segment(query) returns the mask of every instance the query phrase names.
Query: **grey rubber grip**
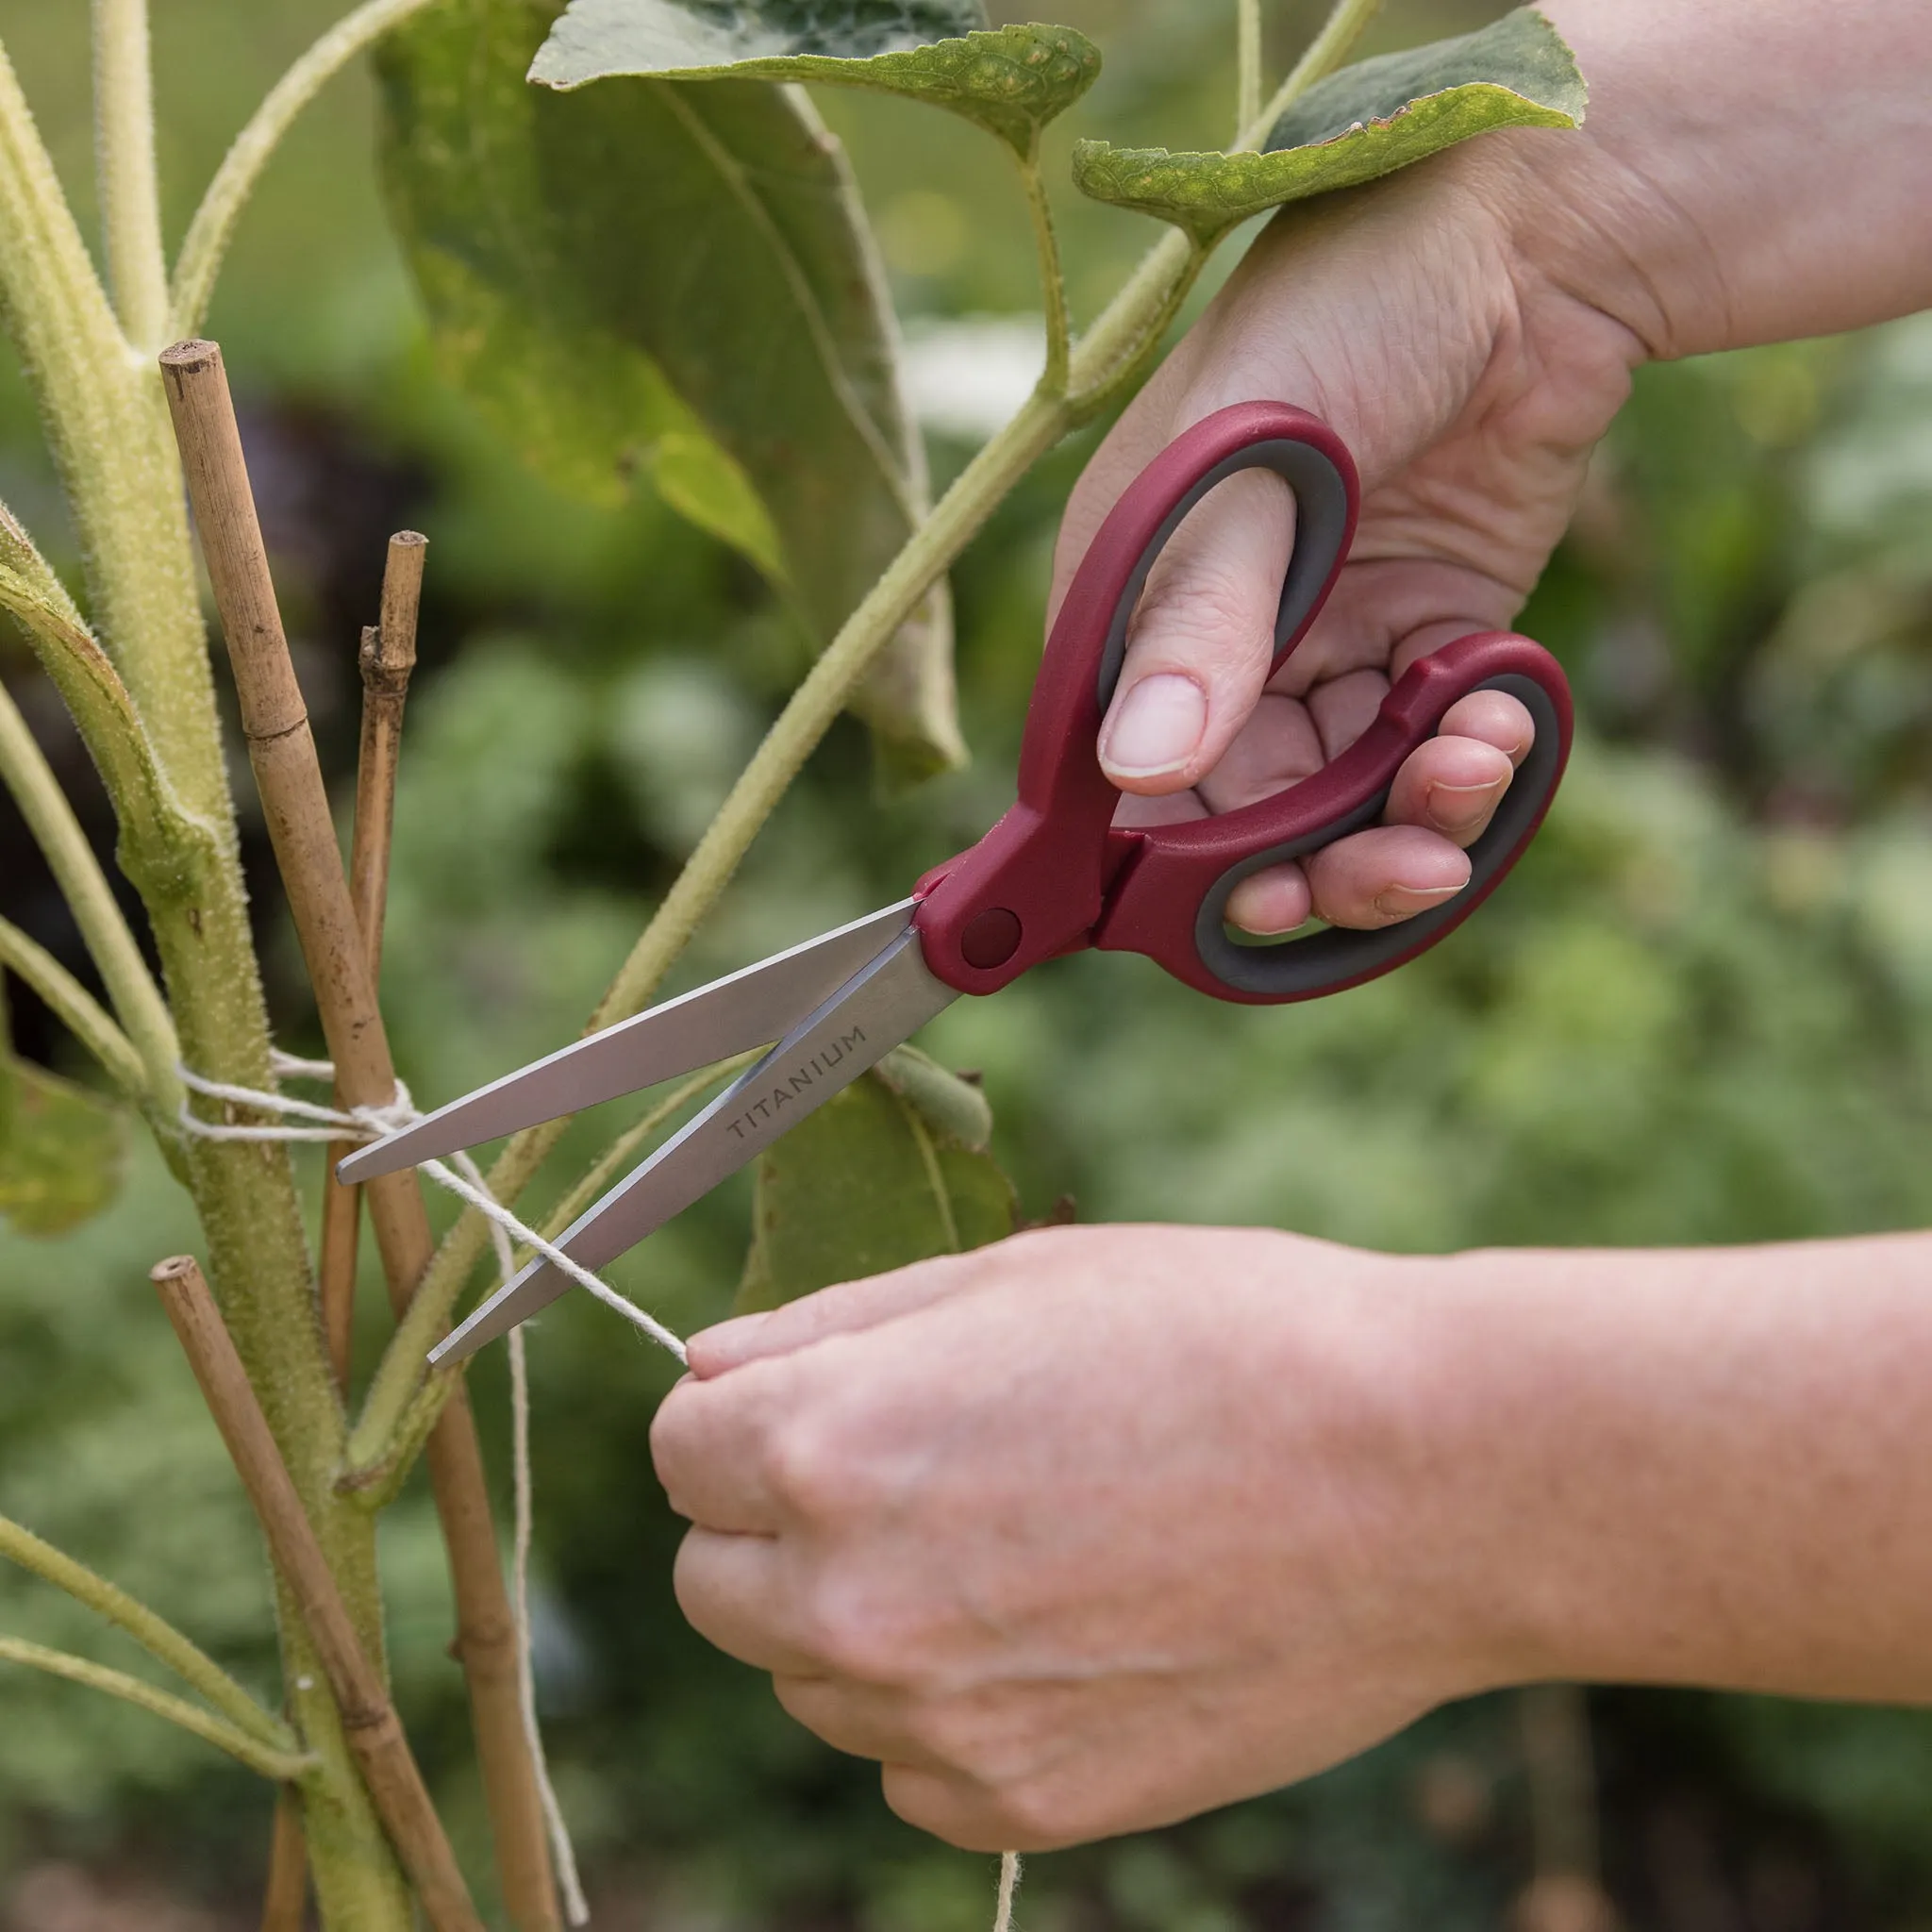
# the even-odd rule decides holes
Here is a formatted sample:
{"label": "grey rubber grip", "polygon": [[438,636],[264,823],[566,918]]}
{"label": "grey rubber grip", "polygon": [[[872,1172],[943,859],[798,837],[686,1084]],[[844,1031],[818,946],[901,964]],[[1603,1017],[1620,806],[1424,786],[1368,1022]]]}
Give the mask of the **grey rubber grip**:
{"label": "grey rubber grip", "polygon": [[1316,605],[1347,539],[1349,493],[1341,474],[1324,453],[1307,443],[1283,439],[1254,443],[1233,454],[1206,473],[1174,507],[1137,563],[1123,591],[1111,621],[1099,669],[1097,690],[1099,708],[1105,714],[1124,663],[1129,624],[1154,563],[1184,518],[1213,489],[1235,474],[1253,468],[1271,469],[1288,483],[1297,503],[1294,541],[1274,625],[1275,664]]}
{"label": "grey rubber grip", "polygon": [[1542,687],[1527,676],[1510,673],[1472,688],[1505,691],[1524,703],[1534,720],[1535,739],[1490,824],[1471,848],[1472,878],[1454,897],[1406,921],[1372,932],[1332,927],[1304,939],[1256,944],[1238,943],[1225,930],[1225,908],[1236,884],[1268,866],[1297,858],[1379,820],[1388,799],[1386,791],[1365,803],[1347,821],[1326,826],[1316,834],[1251,855],[1225,872],[1203,899],[1195,925],[1199,956],[1215,975],[1237,990],[1286,998],[1311,995],[1369,977],[1430,944],[1462,917],[1470,900],[1509,861],[1544,806],[1558,774],[1563,733],[1554,704]]}

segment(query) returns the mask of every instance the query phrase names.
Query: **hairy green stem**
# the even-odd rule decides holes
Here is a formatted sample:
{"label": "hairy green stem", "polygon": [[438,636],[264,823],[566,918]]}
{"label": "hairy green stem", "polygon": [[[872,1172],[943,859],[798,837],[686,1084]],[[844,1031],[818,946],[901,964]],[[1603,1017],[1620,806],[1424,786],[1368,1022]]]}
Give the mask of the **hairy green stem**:
{"label": "hairy green stem", "polygon": [[234,1724],[267,1749],[293,1756],[298,1750],[297,1740],[287,1725],[260,1706],[244,1689],[194,1643],[145,1605],[10,1519],[0,1517],[0,1555],[54,1585],[128,1635],[203,1696]]}
{"label": "hairy green stem", "polygon": [[1237,0],[1237,141],[1260,117],[1263,79],[1263,40],[1260,0]]}
{"label": "hairy green stem", "polygon": [[113,1019],[54,957],[10,922],[0,917],[0,963],[26,983],[88,1050],[128,1099],[139,1102],[146,1097],[147,1074],[140,1055]]}
{"label": "hairy green stem", "polygon": [[1099,414],[1137,383],[1148,364],[1158,355],[1167,333],[1208,259],[1208,251],[1195,244],[1182,230],[1173,228],[1145,255],[1126,285],[1075,347],[1070,371],[1071,405],[1075,422],[1085,423]]}
{"label": "hairy green stem", "polygon": [[[1066,401],[1039,390],[969,463],[853,613],[782,709],[608,990],[586,1030],[596,1031],[638,1011],[652,994],[725,887],[761,826],[841,710],[855,685],[912,609],[1031,465],[1065,433],[1073,418]],[[386,1444],[424,1380],[425,1354],[445,1330],[453,1306],[488,1241],[481,1217],[468,1210],[447,1235],[380,1362],[354,1439],[368,1448],[356,1461],[372,1465],[386,1460]],[[558,1121],[514,1135],[490,1171],[489,1185],[499,1200],[513,1201],[556,1144],[568,1121]]]}
{"label": "hairy green stem", "polygon": [[[1012,419],[987,442],[914,532],[792,695],[741,774],[609,987],[586,1030],[595,1031],[634,1014],[646,1003],[732,877],[749,846],[879,650],[1037,459],[1072,427],[1105,407],[1155,354],[1206,261],[1208,253],[1175,229],[1155,245],[1069,358],[1067,395],[1042,382]],[[353,1467],[386,1464],[426,1375],[425,1359],[488,1243],[483,1217],[466,1209],[445,1237],[380,1364],[352,1438]],[[1339,0],[1328,21],[1244,141],[1256,146],[1284,107],[1340,61],[1380,0]],[[569,1122],[547,1123],[513,1136],[489,1172],[489,1186],[499,1201],[513,1202],[555,1146]]]}
{"label": "hairy green stem", "polygon": [[1042,389],[1052,395],[1064,396],[1068,386],[1071,332],[1064,273],[1050,202],[1038,159],[1037,137],[1033,154],[1018,161],[1035,239],[1043,305],[1046,343],[1045,365],[1041,381]]}
{"label": "hairy green stem", "polygon": [[[192,848],[142,837],[142,817],[103,765],[122,824],[121,865],[143,895],[162,965],[182,1060],[211,1076],[258,1088],[270,1083],[269,1044],[176,454],[157,365],[124,341],[5,53],[0,51],[0,312],[37,400],[83,547],[95,627],[133,702],[155,763],[174,803],[204,834]],[[176,1153],[208,1237],[209,1274],[251,1379],[371,1656],[381,1655],[381,1624],[371,1520],[332,1491],[346,1430],[322,1339],[300,1209],[286,1147],[183,1140]],[[325,1680],[291,1603],[276,1593],[291,1718],[321,1765],[305,1788],[315,1881],[329,1924],[400,1932],[410,1923],[407,1890],[359,1781]],[[147,1060],[149,1044],[125,1010],[121,1020]],[[34,796],[35,807],[52,810],[56,792]]]}
{"label": "hairy green stem", "polygon": [[1259,150],[1281,114],[1312,85],[1341,65],[1360,35],[1380,9],[1383,0],[1337,0],[1326,21],[1270,101],[1243,127],[1234,145],[1235,150]]}
{"label": "hairy green stem", "polygon": [[[210,1075],[260,1087],[269,1079],[268,1041],[175,451],[157,367],[133,359],[115,324],[9,65],[0,54],[0,309],[40,405],[86,555],[95,619],[175,799],[208,834],[198,861],[143,848],[122,797],[123,867],[142,892],[166,975],[179,1056]],[[285,1149],[193,1141],[184,1152],[225,1307],[291,1465],[311,1499],[324,1497],[343,1428],[315,1321],[301,1220]],[[0,766],[93,945],[123,1025],[151,1065],[167,1020],[96,862],[15,708],[0,702]]]}
{"label": "hairy green stem", "polygon": [[317,1758],[303,1753],[269,1747],[226,1720],[125,1673],[24,1640],[0,1636],[0,1660],[19,1663],[113,1695],[166,1720],[223,1750],[262,1776],[276,1782],[303,1779],[317,1769]]}
{"label": "hairy green stem", "polygon": [[92,31],[96,175],[109,281],[122,329],[136,351],[151,357],[167,340],[167,273],[162,242],[157,173],[147,0],[92,0]]}
{"label": "hairy green stem", "polygon": [[0,687],[0,781],[10,793],[71,910],[134,1052],[138,1053],[152,1103],[171,1116],[182,1093],[174,1071],[178,1053],[172,1018],[71,805],[11,697]]}
{"label": "hairy green stem", "polygon": [[267,163],[290,126],[324,86],[359,54],[391,29],[430,4],[432,0],[367,0],[311,45],[269,92],[231,146],[193,216],[176,261],[171,298],[171,336],[184,338],[199,334],[219,271],[239,218]]}

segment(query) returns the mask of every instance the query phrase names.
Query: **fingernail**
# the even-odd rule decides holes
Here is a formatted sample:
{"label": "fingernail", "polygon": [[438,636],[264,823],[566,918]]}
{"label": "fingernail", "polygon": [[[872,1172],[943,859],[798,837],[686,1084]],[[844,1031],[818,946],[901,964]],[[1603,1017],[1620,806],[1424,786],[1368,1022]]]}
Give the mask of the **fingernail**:
{"label": "fingernail", "polygon": [[1451,834],[1459,834],[1481,822],[1493,808],[1493,782],[1487,782],[1470,786],[1456,786],[1441,783],[1430,785],[1424,806],[1425,817],[1439,829]]}
{"label": "fingernail", "polygon": [[1431,889],[1393,886],[1377,894],[1374,901],[1374,908],[1391,921],[1410,917],[1452,897],[1463,888],[1459,886],[1447,886]]}
{"label": "fingernail", "polygon": [[1119,776],[1149,777],[1175,771],[1186,765],[1200,744],[1207,720],[1206,691],[1191,677],[1174,674],[1157,674],[1133,686],[1114,709],[1102,740],[1101,761],[1105,770]]}

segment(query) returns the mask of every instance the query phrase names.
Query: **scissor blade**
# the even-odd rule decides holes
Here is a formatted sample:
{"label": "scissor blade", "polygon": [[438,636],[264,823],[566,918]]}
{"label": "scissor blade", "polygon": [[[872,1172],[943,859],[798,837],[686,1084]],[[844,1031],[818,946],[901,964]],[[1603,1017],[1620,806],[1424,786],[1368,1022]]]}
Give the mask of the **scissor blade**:
{"label": "scissor blade", "polygon": [[346,1158],[337,1171],[343,1183],[362,1182],[671,1079],[744,1050],[774,1041],[838,989],[908,923],[913,902],[908,898],[598,1032],[484,1086]]}
{"label": "scissor blade", "polygon": [[[594,1270],[635,1244],[732,1174],[919,1029],[958,995],[925,968],[917,929],[909,925],[745,1074],[567,1229],[556,1245],[582,1266]],[[559,1297],[571,1285],[570,1278],[540,1257],[484,1303],[430,1354],[435,1363],[464,1357]]]}

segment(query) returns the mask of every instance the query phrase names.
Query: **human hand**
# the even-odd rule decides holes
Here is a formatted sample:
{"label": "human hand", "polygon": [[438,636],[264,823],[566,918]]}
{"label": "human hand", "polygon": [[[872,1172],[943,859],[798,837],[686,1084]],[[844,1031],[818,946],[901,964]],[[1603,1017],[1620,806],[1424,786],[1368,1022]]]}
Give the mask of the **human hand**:
{"label": "human hand", "polygon": [[1430,1457],[1416,1451],[1407,1409],[1410,1291],[1436,1263],[1367,1255],[1269,1231],[1127,1227],[1052,1229],[837,1289],[693,1338],[691,1372],[660,1407],[652,1446],[674,1507],[693,1521],[675,1567],[678,1599],[694,1625],[727,1652],[771,1673],[785,1708],[837,1747],[881,1760],[887,1802],[908,1820],[972,1849],[1034,1849],[1155,1825],[1303,1776],[1362,1748],[1479,1679],[1443,1571],[1459,1567],[1431,1512]]}
{"label": "human hand", "polygon": [[[1280,216],[1097,452],[1071,498],[1057,558],[1057,597],[1120,491],[1179,432],[1228,403],[1266,397],[1300,405],[1328,420],[1353,449],[1363,478],[1362,514],[1351,557],[1311,632],[1271,679],[1272,627],[1293,532],[1293,496],[1272,472],[1247,471],[1219,486],[1179,529],[1150,575],[1101,740],[1102,765],[1124,792],[1122,823],[1157,823],[1237,808],[1307,776],[1362,733],[1399,675],[1418,658],[1468,632],[1508,627],[1570,518],[1591,449],[1625,396],[1638,338],[1598,308],[1562,291],[1521,238],[1524,170],[1474,147],[1358,193]],[[1398,773],[1381,825],[1338,841],[1306,862],[1267,868],[1235,888],[1227,916],[1257,934],[1291,931],[1311,914],[1348,927],[1384,926],[1450,898],[1471,876],[1466,851],[1489,823],[1532,738],[1528,710],[1502,692],[1464,698]]]}

